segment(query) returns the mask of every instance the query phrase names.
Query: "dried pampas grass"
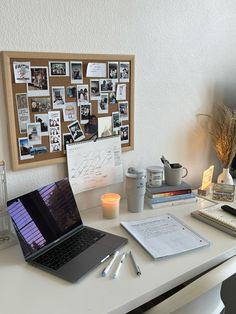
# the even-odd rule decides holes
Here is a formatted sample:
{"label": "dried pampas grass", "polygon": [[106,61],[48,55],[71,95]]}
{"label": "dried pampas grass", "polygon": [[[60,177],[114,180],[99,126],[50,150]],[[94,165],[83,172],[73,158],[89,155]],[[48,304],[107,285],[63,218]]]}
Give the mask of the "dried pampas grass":
{"label": "dried pampas grass", "polygon": [[236,153],[236,113],[224,104],[218,104],[214,106],[213,114],[211,116],[210,135],[213,143],[215,147],[216,152],[222,164],[223,168],[229,168]]}

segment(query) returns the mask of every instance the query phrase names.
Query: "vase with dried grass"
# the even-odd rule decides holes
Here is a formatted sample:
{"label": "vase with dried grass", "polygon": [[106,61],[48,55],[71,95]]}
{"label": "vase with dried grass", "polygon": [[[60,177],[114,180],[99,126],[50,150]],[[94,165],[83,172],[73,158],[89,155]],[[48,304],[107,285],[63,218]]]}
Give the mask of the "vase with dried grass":
{"label": "vase with dried grass", "polygon": [[212,116],[210,118],[210,135],[216,151],[218,157],[222,165],[223,169],[222,173],[218,176],[217,183],[228,184],[233,184],[233,179],[229,171],[230,166],[234,157],[236,153],[236,112],[221,102],[220,104],[215,105]]}

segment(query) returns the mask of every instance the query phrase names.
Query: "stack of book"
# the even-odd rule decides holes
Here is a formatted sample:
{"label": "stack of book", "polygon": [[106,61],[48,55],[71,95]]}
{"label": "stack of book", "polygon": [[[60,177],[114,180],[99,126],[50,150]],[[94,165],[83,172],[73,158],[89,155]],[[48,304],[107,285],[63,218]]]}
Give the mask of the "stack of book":
{"label": "stack of book", "polygon": [[192,192],[192,189],[190,185],[182,181],[181,185],[176,186],[172,186],[163,184],[162,186],[158,187],[146,187],[145,200],[146,203],[152,208],[159,208],[165,206],[169,206],[187,203],[193,202],[197,201],[195,193]]}

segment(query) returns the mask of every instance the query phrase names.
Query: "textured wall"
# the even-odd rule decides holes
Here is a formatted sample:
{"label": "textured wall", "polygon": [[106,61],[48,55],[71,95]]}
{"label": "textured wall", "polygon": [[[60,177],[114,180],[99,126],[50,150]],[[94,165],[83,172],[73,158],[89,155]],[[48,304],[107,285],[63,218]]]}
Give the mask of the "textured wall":
{"label": "textured wall", "polygon": [[[225,97],[234,106],[236,74],[236,3],[232,0],[208,0],[204,1],[194,0],[83,0],[34,0],[1,0],[0,5],[0,50],[64,52],[73,53],[104,53],[127,54],[131,53],[136,55],[135,113],[135,150],[123,154],[124,169],[130,166],[146,166],[160,163],[160,157],[163,153],[172,161],[183,163],[189,170],[188,181],[196,187],[200,185],[202,170],[217,160],[208,139],[205,135],[204,124],[196,118],[196,113],[208,111],[216,97]],[[66,165],[56,165],[13,172],[10,169],[10,157],[5,104],[2,78],[0,76],[0,159],[6,160],[8,166],[7,173],[9,198],[45,184],[66,176]],[[81,196],[85,207],[91,205],[91,199],[88,203],[85,195]],[[94,191],[94,203],[100,195],[100,191]]]}

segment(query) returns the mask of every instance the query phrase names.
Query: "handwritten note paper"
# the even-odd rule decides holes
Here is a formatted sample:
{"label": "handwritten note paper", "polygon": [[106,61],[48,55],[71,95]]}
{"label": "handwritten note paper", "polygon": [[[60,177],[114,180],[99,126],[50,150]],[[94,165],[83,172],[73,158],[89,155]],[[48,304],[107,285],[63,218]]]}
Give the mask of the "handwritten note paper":
{"label": "handwritten note paper", "polygon": [[201,189],[203,190],[210,186],[211,182],[212,184],[212,179],[214,170],[214,166],[213,165],[211,166],[203,172],[203,176]]}
{"label": "handwritten note paper", "polygon": [[123,169],[121,159],[121,144],[120,137],[116,136],[117,137],[106,138],[93,142],[89,142],[70,144],[67,145],[67,159],[69,178],[70,183],[74,194],[112,184],[118,183],[123,181]]}
{"label": "handwritten note paper", "polygon": [[163,215],[155,216],[155,217],[132,221],[122,221],[121,224],[149,253],[153,258],[157,258],[169,256],[178,254],[199,248],[209,245],[209,242],[191,229],[176,217],[170,214],[165,214]]}
{"label": "handwritten note paper", "polygon": [[86,76],[87,77],[105,77],[107,76],[106,71],[106,64],[104,63],[88,63],[87,67]]}

